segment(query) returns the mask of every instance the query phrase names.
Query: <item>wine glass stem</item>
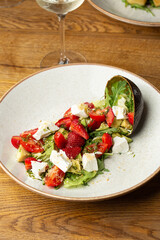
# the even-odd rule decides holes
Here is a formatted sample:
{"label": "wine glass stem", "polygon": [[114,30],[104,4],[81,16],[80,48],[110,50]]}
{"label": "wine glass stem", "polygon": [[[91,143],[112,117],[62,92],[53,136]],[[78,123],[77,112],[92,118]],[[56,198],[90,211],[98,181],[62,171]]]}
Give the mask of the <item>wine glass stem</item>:
{"label": "wine glass stem", "polygon": [[60,43],[61,41],[60,45],[61,43],[60,55],[60,59],[59,64],[67,64],[69,61],[66,56],[65,53],[65,16],[67,15],[59,14],[58,15],[59,22],[60,34]]}

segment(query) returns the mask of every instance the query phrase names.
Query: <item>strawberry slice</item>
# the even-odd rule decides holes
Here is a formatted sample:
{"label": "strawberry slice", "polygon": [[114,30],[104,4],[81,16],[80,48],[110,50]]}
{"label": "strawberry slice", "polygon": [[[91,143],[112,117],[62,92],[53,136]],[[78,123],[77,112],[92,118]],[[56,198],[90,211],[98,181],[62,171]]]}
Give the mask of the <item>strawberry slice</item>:
{"label": "strawberry slice", "polygon": [[101,122],[96,121],[92,119],[90,123],[89,123],[87,127],[90,132],[95,130],[99,128],[101,124]]}
{"label": "strawberry slice", "polygon": [[111,127],[112,124],[114,120],[114,114],[111,107],[108,107],[108,109],[109,109],[107,114],[106,117],[106,121],[109,127]]}
{"label": "strawberry slice", "polygon": [[70,117],[72,115],[71,110],[71,108],[70,108],[64,113],[63,117],[65,118],[66,117]]}
{"label": "strawberry slice", "polygon": [[74,119],[76,120],[73,120],[70,126],[70,130],[74,132],[82,137],[87,140],[88,138],[89,140],[89,136],[83,125],[80,123],[79,123],[78,119]]}
{"label": "strawberry slice", "polygon": [[128,121],[131,122],[129,123],[133,125],[134,123],[134,112],[130,112],[126,115],[128,116]]}
{"label": "strawberry slice", "polygon": [[65,129],[69,130],[70,124],[71,126],[71,121],[70,117],[64,117],[66,118],[62,118],[55,123],[56,126],[65,128]]}
{"label": "strawberry slice", "polygon": [[62,149],[66,154],[69,159],[73,158],[74,160],[81,151],[81,148],[79,147],[67,147],[63,149]]}
{"label": "strawberry slice", "polygon": [[65,147],[67,143],[67,141],[61,132],[56,132],[54,136],[54,139],[55,143],[59,149],[61,149]]}
{"label": "strawberry slice", "polygon": [[36,161],[38,160],[33,157],[29,157],[25,159],[25,166],[26,170],[28,170],[32,168],[31,160],[32,161]]}
{"label": "strawberry slice", "polygon": [[55,165],[48,171],[48,173],[45,178],[45,183],[47,186],[54,187],[58,186],[63,182],[65,175],[65,173]]}
{"label": "strawberry slice", "polygon": [[108,145],[108,151],[110,148],[113,144],[112,138],[108,133],[104,133],[102,137],[102,141],[103,143]]}
{"label": "strawberry slice", "polygon": [[85,143],[85,139],[76,133],[74,132],[70,132],[68,135],[67,143],[66,147],[82,147]]}
{"label": "strawberry slice", "polygon": [[63,117],[65,118],[68,117],[72,120],[77,119],[79,119],[79,117],[75,115],[74,116],[71,112],[71,108],[70,108],[65,112]]}

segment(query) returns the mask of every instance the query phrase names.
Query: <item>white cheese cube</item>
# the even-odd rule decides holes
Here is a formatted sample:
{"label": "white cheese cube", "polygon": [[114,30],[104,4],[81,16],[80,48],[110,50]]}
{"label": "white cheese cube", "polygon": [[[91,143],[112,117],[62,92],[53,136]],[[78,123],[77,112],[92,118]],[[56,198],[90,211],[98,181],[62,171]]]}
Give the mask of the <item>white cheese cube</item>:
{"label": "white cheese cube", "polygon": [[97,160],[95,156],[95,153],[85,153],[82,158],[82,161],[83,167],[86,171],[90,172],[94,171],[98,171],[98,167]]}
{"label": "white cheese cube", "polygon": [[71,112],[74,116],[75,115],[79,117],[86,118],[88,117],[88,114],[86,112],[86,108],[85,104],[81,104],[79,105],[73,105],[71,108]]}
{"label": "white cheese cube", "polygon": [[36,140],[40,140],[40,139],[48,136],[52,133],[58,130],[59,128],[52,122],[48,121],[45,121],[41,122],[39,127],[37,131],[33,136]]}
{"label": "white cheese cube", "polygon": [[60,150],[58,153],[56,150],[53,150],[50,157],[50,161],[64,172],[67,172],[68,170],[72,165],[72,163],[66,155],[64,151]]}
{"label": "white cheese cube", "polygon": [[33,175],[34,173],[35,178],[40,179],[41,179],[40,174],[46,171],[46,170],[48,166],[48,164],[44,162],[32,161],[31,160],[32,170]]}
{"label": "white cheese cube", "polygon": [[119,119],[126,119],[127,118],[126,113],[126,108],[118,106],[113,106],[112,108],[113,112],[116,117],[117,121]]}
{"label": "white cheese cube", "polygon": [[120,107],[122,107],[126,108],[125,104],[126,100],[124,97],[121,97],[118,101],[117,105]]}
{"label": "white cheese cube", "polygon": [[112,152],[115,153],[125,153],[129,151],[129,146],[127,141],[125,137],[121,137],[115,136],[117,137],[113,138],[113,143],[114,143],[112,148]]}

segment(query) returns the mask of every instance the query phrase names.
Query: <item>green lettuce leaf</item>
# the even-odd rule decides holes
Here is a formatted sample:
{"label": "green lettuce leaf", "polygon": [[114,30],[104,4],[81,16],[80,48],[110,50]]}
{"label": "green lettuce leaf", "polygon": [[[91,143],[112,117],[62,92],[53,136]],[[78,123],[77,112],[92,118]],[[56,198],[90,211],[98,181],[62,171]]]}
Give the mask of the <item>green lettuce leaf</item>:
{"label": "green lettuce leaf", "polygon": [[66,177],[64,181],[64,186],[65,188],[76,187],[83,185],[87,185],[87,183],[97,175],[97,172],[96,171],[88,172],[84,170],[83,170],[81,174],[82,175],[78,175],[73,173],[68,173],[67,171],[66,176]]}

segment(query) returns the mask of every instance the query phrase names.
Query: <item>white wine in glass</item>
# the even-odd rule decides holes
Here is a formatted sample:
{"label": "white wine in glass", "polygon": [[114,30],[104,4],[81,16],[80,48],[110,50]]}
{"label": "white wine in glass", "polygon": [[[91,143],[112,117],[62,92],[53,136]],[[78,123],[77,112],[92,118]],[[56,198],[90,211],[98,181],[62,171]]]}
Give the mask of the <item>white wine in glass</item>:
{"label": "white wine in glass", "polygon": [[48,11],[55,13],[58,17],[58,19],[60,23],[61,46],[61,48],[60,52],[52,52],[46,55],[42,60],[40,66],[43,68],[48,67],[59,64],[64,64],[82,62],[86,62],[86,60],[84,56],[83,56],[79,53],[65,50],[65,33],[64,29],[65,25],[65,18],[66,14],[78,8],[84,1],[85,0],[36,0],[39,5],[39,6]]}
{"label": "white wine in glass", "polygon": [[0,0],[0,8],[8,8],[13,7],[18,5],[25,0]]}

